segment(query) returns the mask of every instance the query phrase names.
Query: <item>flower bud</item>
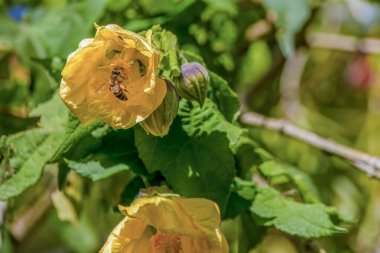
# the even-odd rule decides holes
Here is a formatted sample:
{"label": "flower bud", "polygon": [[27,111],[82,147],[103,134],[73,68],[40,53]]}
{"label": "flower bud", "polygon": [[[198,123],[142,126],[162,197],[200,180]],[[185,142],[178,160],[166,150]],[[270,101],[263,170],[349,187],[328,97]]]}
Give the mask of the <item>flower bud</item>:
{"label": "flower bud", "polygon": [[163,101],[160,105],[150,116],[140,123],[140,124],[146,132],[151,134],[155,136],[163,136],[167,134],[172,123],[178,111],[179,105],[179,98],[177,92],[172,84],[166,81],[167,88],[167,92],[165,97]]}
{"label": "flower bud", "polygon": [[205,100],[207,93],[208,86],[210,82],[210,79],[207,71],[204,66],[197,62],[190,62],[181,66],[181,70],[183,79],[177,82],[177,89],[180,96],[186,99],[198,101],[201,106],[202,106]]}

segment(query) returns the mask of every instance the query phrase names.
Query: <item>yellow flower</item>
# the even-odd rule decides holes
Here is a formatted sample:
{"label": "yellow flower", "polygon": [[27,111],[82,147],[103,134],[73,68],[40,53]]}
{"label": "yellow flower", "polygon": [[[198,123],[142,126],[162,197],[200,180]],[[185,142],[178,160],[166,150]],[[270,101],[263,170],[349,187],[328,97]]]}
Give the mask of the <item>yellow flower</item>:
{"label": "yellow flower", "polygon": [[123,128],[128,128],[148,117],[162,102],[166,93],[166,86],[165,81],[157,77],[157,68],[160,58],[159,54],[154,48],[151,41],[152,32],[148,31],[145,38],[135,33],[123,29],[115,24],[105,26],[96,26],[97,31],[94,38],[81,40],[78,50],[69,55],[66,65],[63,70],[60,93],[63,100],[73,113],[77,115],[84,124],[88,124],[97,119],[101,120],[116,129]]}
{"label": "yellow flower", "polygon": [[125,207],[120,205],[120,211],[126,216],[116,227],[99,253],[130,253],[134,252],[149,253],[228,253],[228,244],[220,229],[220,215],[219,210],[216,204],[210,200],[198,198],[182,198],[175,195],[171,196],[158,195],[154,196],[141,198],[133,202],[131,206]]}

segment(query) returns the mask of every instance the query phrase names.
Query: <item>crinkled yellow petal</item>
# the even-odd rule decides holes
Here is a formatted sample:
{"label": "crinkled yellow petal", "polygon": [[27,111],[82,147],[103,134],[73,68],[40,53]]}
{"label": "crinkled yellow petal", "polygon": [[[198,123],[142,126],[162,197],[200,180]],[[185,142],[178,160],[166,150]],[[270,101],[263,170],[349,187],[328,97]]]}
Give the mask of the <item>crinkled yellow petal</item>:
{"label": "crinkled yellow petal", "polygon": [[220,215],[219,210],[216,204],[210,200],[198,198],[189,199],[176,197],[168,198],[157,196],[137,199],[131,206],[125,207],[120,207],[121,212],[128,216],[137,218],[165,233],[172,233],[184,236],[185,243],[191,248],[196,244],[204,245],[202,252],[228,252],[228,247],[225,239],[220,230]]}
{"label": "crinkled yellow petal", "polygon": [[125,217],[114,229],[111,233],[102,249],[101,248],[100,253],[120,253],[151,252],[151,248],[149,242],[149,240],[153,234],[148,228],[146,223],[140,220],[135,218]]}
{"label": "crinkled yellow petal", "polygon": [[[116,129],[121,128],[128,128],[148,117],[162,102],[166,93],[166,83],[157,77],[157,69],[160,56],[151,43],[141,36],[115,25],[96,26],[97,30],[95,38],[82,40],[78,49],[69,56],[65,67],[62,72],[62,78],[60,91],[62,99],[74,114],[86,125],[95,119],[99,119]],[[128,77],[122,81],[126,90],[124,93],[128,100],[120,100],[111,92],[110,88],[112,69],[122,63],[124,69],[129,68]],[[141,67],[145,67],[145,74],[140,71]]]}

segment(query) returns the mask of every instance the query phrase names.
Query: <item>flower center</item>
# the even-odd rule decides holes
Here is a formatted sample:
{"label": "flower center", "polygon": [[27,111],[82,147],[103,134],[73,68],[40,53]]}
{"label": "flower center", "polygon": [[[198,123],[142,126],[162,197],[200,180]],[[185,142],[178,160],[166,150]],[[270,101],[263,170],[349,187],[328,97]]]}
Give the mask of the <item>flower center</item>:
{"label": "flower center", "polygon": [[182,248],[181,247],[181,241],[179,236],[174,234],[166,234],[159,232],[158,232],[153,236],[151,237],[150,242],[152,248],[154,253],[180,253]]}

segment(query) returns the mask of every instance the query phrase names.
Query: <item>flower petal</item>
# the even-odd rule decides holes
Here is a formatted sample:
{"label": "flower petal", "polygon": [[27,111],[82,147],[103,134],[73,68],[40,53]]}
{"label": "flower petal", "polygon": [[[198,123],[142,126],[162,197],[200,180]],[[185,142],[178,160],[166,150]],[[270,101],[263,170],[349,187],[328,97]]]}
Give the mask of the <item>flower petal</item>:
{"label": "flower petal", "polygon": [[[121,212],[129,216],[144,220],[147,224],[151,225],[164,233],[174,233],[184,236],[186,243],[190,244],[194,246],[195,242],[206,245],[210,251],[201,251],[204,252],[228,252],[228,247],[225,239],[220,229],[220,215],[219,210],[216,204],[210,200],[198,198],[180,198],[178,197],[166,198],[158,196],[137,199],[130,207],[120,207]],[[192,239],[185,239],[190,236]]]}
{"label": "flower petal", "polygon": [[148,229],[146,223],[138,219],[127,217],[125,217],[114,229],[108,238],[100,253],[123,253],[146,252],[152,252],[149,244],[149,240],[153,233]]}

